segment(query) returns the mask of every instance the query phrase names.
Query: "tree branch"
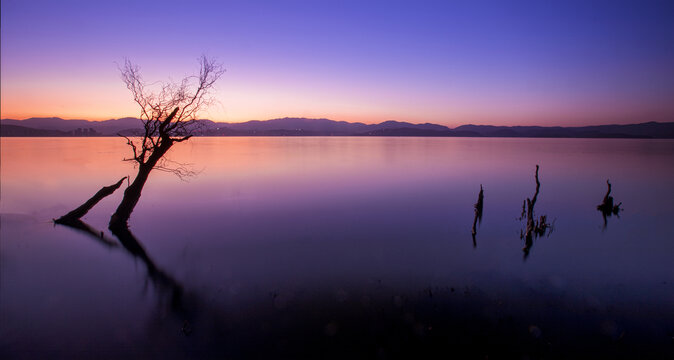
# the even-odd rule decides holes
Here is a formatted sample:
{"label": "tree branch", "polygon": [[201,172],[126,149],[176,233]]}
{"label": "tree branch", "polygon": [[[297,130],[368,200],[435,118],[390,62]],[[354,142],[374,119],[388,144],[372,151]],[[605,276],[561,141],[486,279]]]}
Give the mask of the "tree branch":
{"label": "tree branch", "polygon": [[85,215],[92,208],[99,202],[104,198],[110,195],[116,191],[121,185],[123,181],[127,178],[125,176],[116,183],[112,185],[105,187],[101,189],[91,198],[79,207],[58,219],[54,219],[54,223],[62,224],[71,223],[78,220]]}

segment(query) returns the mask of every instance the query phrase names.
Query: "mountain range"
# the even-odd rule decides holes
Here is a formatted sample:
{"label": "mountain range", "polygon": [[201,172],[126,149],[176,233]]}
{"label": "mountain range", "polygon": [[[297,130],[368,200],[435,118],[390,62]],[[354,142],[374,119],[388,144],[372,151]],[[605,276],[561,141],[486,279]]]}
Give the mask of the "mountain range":
{"label": "mountain range", "polygon": [[[206,119],[198,120],[196,135],[201,136],[405,136],[448,137],[531,137],[566,138],[674,138],[674,122],[649,122],[626,125],[607,125],[572,127],[464,125],[453,128],[431,123],[415,124],[390,120],[377,124],[356,123],[323,119],[293,118],[280,118],[262,121],[256,120],[238,123],[214,122]],[[0,136],[6,137],[27,136],[95,136],[138,135],[142,130],[142,122],[136,118],[124,118],[101,121],[77,120],[68,120],[52,117],[50,118],[31,118],[23,120],[5,119],[0,120]]]}

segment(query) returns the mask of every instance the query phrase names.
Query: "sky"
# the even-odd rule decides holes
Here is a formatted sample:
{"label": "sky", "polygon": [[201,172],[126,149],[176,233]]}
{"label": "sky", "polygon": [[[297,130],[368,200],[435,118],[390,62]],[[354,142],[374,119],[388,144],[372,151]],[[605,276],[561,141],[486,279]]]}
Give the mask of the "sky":
{"label": "sky", "polygon": [[571,1],[327,1],[170,1],[70,1],[2,0],[0,31],[0,117],[17,119],[54,116],[70,119],[100,120],[140,115],[121,79],[118,67],[126,58],[139,66],[146,81],[178,80],[199,70],[197,58],[203,54],[220,62],[227,71],[215,86],[216,103],[201,113],[201,117],[217,121],[236,122],[284,117],[306,117],[372,123],[394,120],[455,126],[463,124],[572,126],[674,120],[674,1]]}

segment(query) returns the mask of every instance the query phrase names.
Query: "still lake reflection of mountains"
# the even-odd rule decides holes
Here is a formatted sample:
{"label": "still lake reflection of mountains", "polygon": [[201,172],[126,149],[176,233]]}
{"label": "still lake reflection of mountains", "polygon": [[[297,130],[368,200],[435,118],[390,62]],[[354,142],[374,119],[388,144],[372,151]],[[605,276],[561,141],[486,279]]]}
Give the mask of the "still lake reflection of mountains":
{"label": "still lake reflection of mountains", "polygon": [[[437,137],[526,137],[571,138],[674,138],[674,122],[664,123],[653,122],[625,125],[608,125],[573,127],[463,125],[455,128],[429,123],[415,124],[390,120],[377,124],[355,123],[325,119],[282,118],[263,121],[255,120],[239,123],[214,122],[210,120],[198,120],[195,125],[198,129],[197,134],[203,136],[414,136]],[[76,120],[66,120],[59,118],[31,118],[23,120],[3,119],[0,123],[0,135],[5,136],[113,136],[118,134],[131,135],[138,134],[142,126],[140,120],[133,118],[125,118],[100,121]]]}

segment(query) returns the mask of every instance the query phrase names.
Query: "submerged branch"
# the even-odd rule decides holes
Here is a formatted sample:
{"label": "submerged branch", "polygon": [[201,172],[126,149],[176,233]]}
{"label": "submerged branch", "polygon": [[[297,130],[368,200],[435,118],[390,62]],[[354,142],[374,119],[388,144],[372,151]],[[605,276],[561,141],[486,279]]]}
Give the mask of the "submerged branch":
{"label": "submerged branch", "polygon": [[615,214],[617,215],[621,209],[620,208],[621,202],[614,206],[614,200],[612,196],[610,196],[611,190],[611,183],[607,179],[607,185],[608,187],[606,195],[605,195],[601,204],[597,206],[597,209],[608,215]]}
{"label": "submerged branch", "polygon": [[607,178],[606,184],[608,188],[606,193],[601,204],[598,205],[597,208],[602,214],[604,223],[604,230],[607,225],[607,217],[614,215],[619,216],[619,212],[622,210],[620,207],[622,203],[618,203],[617,205],[614,205],[614,200],[612,196],[610,196],[612,188],[611,184]]}
{"label": "submerged branch", "polygon": [[535,194],[531,199],[527,198],[523,204],[521,220],[523,219],[526,207],[526,226],[524,231],[522,231],[520,237],[525,240],[525,245],[522,249],[524,253],[524,260],[526,260],[533,245],[533,241],[535,237],[543,236],[552,227],[547,221],[547,216],[543,215],[536,221],[535,216],[534,209],[540,189],[540,183],[538,175],[539,169],[539,165],[536,165],[535,177],[536,185]]}
{"label": "submerged branch", "polygon": [[112,185],[101,188],[95,195],[79,207],[65,215],[57,219],[54,219],[54,223],[63,224],[75,222],[85,215],[99,202],[104,198],[112,194],[119,188],[126,177],[124,177],[116,183]]}
{"label": "submerged branch", "polygon": [[484,199],[482,183],[480,186],[480,190],[477,203],[474,204],[474,209],[475,215],[472,227],[471,235],[472,233],[473,246],[476,247],[476,237],[477,229],[476,229],[478,222],[482,223],[481,222],[483,210],[483,197]]}

